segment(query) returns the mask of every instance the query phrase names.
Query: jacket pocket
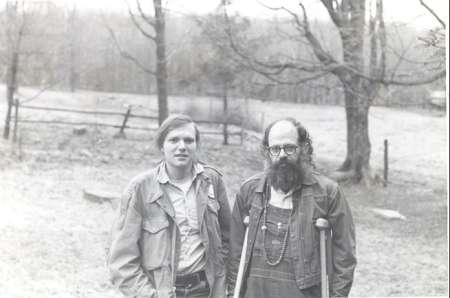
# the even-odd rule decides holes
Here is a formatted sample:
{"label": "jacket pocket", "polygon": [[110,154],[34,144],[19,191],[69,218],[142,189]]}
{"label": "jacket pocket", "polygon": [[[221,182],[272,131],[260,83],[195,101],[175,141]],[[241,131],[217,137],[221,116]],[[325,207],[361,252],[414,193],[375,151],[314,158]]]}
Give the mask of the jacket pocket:
{"label": "jacket pocket", "polygon": [[145,269],[149,270],[160,267],[165,264],[169,260],[171,244],[170,242],[169,221],[165,218],[145,219],[142,224],[142,233],[140,243],[142,258],[142,265]]}
{"label": "jacket pocket", "polygon": [[159,219],[148,220],[144,220],[143,223],[143,229],[147,231],[152,234],[158,233],[160,231],[168,227],[170,225],[169,224],[168,220],[164,218],[161,219],[157,218]]}

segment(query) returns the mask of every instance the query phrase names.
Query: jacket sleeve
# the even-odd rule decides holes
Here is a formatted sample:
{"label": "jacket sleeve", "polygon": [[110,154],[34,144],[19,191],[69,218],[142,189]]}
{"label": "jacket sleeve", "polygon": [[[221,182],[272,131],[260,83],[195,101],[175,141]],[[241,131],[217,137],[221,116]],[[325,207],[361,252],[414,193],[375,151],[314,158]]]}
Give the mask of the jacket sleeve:
{"label": "jacket sleeve", "polygon": [[222,245],[223,249],[222,254],[223,252],[224,260],[225,264],[229,263],[227,259],[229,254],[230,238],[230,227],[231,213],[225,185],[220,175],[217,180],[216,196],[220,205],[219,214],[219,221],[221,232]]}
{"label": "jacket sleeve", "polygon": [[336,185],[331,191],[328,215],[332,230],[332,245],[333,267],[332,279],[330,283],[330,297],[348,297],[352,285],[354,272],[356,265],[356,254],[355,229],[350,208],[340,188]]}
{"label": "jacket sleeve", "polygon": [[107,263],[112,283],[126,296],[149,297],[157,297],[157,294],[149,279],[144,272],[140,262],[140,252],[138,244],[141,235],[142,209],[138,207],[140,199],[135,185],[131,185],[127,189],[121,199],[118,215],[112,229],[110,246]]}
{"label": "jacket sleeve", "polygon": [[241,187],[241,191],[236,195],[231,218],[230,247],[228,269],[229,273],[227,277],[228,287],[228,297],[232,297],[234,292],[235,285],[239,267],[240,258],[244,240],[245,232],[246,227],[243,221],[245,217],[249,215],[249,209],[247,205],[244,201],[245,196]]}

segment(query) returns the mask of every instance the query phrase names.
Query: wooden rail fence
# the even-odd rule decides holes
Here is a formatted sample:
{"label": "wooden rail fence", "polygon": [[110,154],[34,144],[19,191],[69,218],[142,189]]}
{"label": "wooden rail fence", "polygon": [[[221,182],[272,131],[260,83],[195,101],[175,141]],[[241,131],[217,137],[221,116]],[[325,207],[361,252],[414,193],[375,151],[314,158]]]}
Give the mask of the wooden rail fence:
{"label": "wooden rail fence", "polygon": [[[14,117],[10,120],[14,120],[13,133],[13,141],[16,141],[16,137],[18,129],[19,123],[30,123],[53,124],[81,126],[95,126],[119,128],[119,134],[123,135],[125,133],[125,129],[151,131],[156,129],[143,126],[128,125],[130,118],[146,119],[152,121],[158,121],[158,117],[148,115],[132,114],[132,106],[128,106],[126,112],[121,112],[98,110],[93,111],[89,110],[74,109],[37,106],[33,106],[20,104],[19,100],[15,100],[14,105]],[[40,120],[20,119],[19,110],[23,109],[38,110],[54,112],[70,113],[96,115],[111,116],[123,116],[122,124],[99,123],[101,122],[77,121],[51,120]],[[223,128],[216,131],[207,130],[205,131],[201,131],[202,134],[217,135],[223,135],[224,144],[228,144],[228,136],[240,136],[240,144],[242,144],[244,131],[242,123],[240,125],[240,132],[229,132],[227,128],[230,124],[225,121],[197,120],[193,119],[195,123],[199,124],[216,125],[223,126]]]}

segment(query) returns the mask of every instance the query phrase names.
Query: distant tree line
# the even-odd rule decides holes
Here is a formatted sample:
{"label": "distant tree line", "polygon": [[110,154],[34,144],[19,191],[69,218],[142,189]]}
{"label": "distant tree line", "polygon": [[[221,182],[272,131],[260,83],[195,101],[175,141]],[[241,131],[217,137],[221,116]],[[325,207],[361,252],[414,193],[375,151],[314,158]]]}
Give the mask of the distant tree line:
{"label": "distant tree line", "polygon": [[6,83],[7,107],[3,137],[7,140],[14,97],[20,86],[30,85],[42,88],[84,89],[113,92],[157,93],[158,122],[162,122],[168,115],[168,95],[199,96],[209,95],[221,98],[223,105],[220,118],[224,121],[225,136],[229,117],[229,98],[256,98],[265,101],[286,101],[300,103],[343,105],[345,109],[347,129],[347,155],[336,176],[370,185],[377,180],[370,166],[369,108],[374,105],[425,106],[430,89],[445,89],[446,65],[445,22],[422,0],[418,1],[435,20],[438,26],[427,32],[417,32],[405,24],[385,24],[383,0],[318,0],[329,16],[329,22],[312,20],[307,7],[300,1],[296,7],[286,7],[282,1],[278,7],[266,7],[274,12],[272,19],[249,19],[227,11],[230,1],[222,1],[212,13],[202,16],[167,10],[160,0],[147,1],[135,0],[133,5],[126,1],[128,8],[125,14],[79,13],[75,7],[58,7],[50,1],[5,0],[4,10],[0,10],[1,29],[0,58],[6,67],[0,74]]}
{"label": "distant tree line", "polygon": [[[104,14],[92,11],[79,11],[74,7],[60,7],[50,4],[43,7],[34,8],[33,13],[26,16],[33,25],[28,27],[22,36],[21,61],[17,75],[18,86],[35,86],[39,88],[53,88],[73,91],[83,89],[112,92],[124,92],[149,94],[156,93],[156,78],[122,56],[117,44],[138,60],[141,65],[150,69],[155,67],[154,49],[155,45],[145,38],[132,22],[127,14]],[[166,11],[166,41],[168,84],[167,88],[170,95],[196,95],[200,96],[221,94],[222,83],[218,78],[218,69],[224,69],[224,65],[233,63],[220,58],[225,54],[217,51],[202,24],[214,21],[215,16],[194,16]],[[234,76],[229,89],[230,96],[259,98],[264,101],[284,101],[315,104],[342,105],[344,101],[343,91],[337,79],[331,75],[326,75],[309,82],[300,84],[275,84],[262,79],[260,75],[231,68],[230,71]],[[288,24],[290,20],[280,19],[250,19],[242,18],[238,26],[242,26],[240,36],[252,44],[259,57],[267,57],[279,55],[288,48],[299,61],[307,61],[311,54],[307,46],[285,37],[294,33]],[[388,35],[392,40],[402,37],[390,52],[391,57],[387,57],[387,63],[394,63],[393,55],[406,52],[409,60],[419,61],[430,54],[429,48],[420,45],[417,37],[425,34],[407,26],[391,26],[387,25]],[[428,85],[409,88],[391,87],[374,100],[374,104],[385,105],[410,105],[421,104],[429,89],[442,89],[445,84],[444,79]],[[320,32],[321,40],[336,51],[343,51],[333,32],[334,28],[330,24],[316,22],[312,25],[316,32]],[[2,29],[0,33],[0,58],[6,59],[7,47],[11,32]],[[0,81],[7,82],[7,63],[1,63]],[[0,19],[6,22],[7,12],[5,7],[0,7]],[[110,35],[107,28],[114,30],[116,41]],[[409,69],[402,69],[398,71],[407,73]],[[289,76],[290,72],[285,72],[282,76]]]}

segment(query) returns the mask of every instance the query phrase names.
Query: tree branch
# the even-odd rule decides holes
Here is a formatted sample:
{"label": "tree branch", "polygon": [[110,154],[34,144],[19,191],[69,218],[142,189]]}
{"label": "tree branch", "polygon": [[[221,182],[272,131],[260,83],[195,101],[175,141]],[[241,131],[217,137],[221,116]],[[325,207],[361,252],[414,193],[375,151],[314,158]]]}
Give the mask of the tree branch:
{"label": "tree branch", "polygon": [[265,62],[255,59],[244,53],[240,49],[236,44],[230,30],[230,25],[227,25],[226,30],[231,48],[236,55],[242,60],[233,59],[238,63],[264,76],[273,81],[283,83],[287,83],[276,79],[272,76],[281,75],[285,70],[293,70],[301,72],[307,72],[311,73],[316,72],[320,72],[320,74],[313,75],[309,77],[300,81],[295,81],[291,84],[296,84],[300,82],[306,81],[323,76],[323,73],[336,71],[336,67],[340,67],[340,65],[334,64],[320,64],[309,66],[293,62],[277,63],[269,63]]}
{"label": "tree branch", "polygon": [[[342,20],[340,16],[337,12],[340,9],[339,4],[336,0],[321,0],[322,4],[324,5],[327,10],[330,17],[335,25],[339,28],[340,28],[342,24]],[[333,3],[335,4],[336,8],[333,7]]]}
{"label": "tree branch", "polygon": [[[128,13],[133,23],[138,30],[147,38],[155,42],[156,40],[155,36],[147,32],[141,25],[132,11],[132,10],[127,0],[125,0],[128,9]],[[145,21],[145,18],[144,19]]]}
{"label": "tree branch", "polygon": [[292,81],[288,80],[283,80],[273,76],[273,75],[265,73],[260,71],[254,70],[256,72],[262,76],[273,82],[277,83],[279,85],[299,85],[313,81],[314,81],[329,74],[330,73],[326,71],[312,75],[295,80]]}
{"label": "tree branch", "polygon": [[444,21],[436,14],[434,10],[429,7],[423,0],[419,0],[420,4],[426,8],[434,17],[441,25],[444,28],[446,28],[446,25]]}
{"label": "tree branch", "polygon": [[318,40],[314,35],[310,29],[307,15],[306,10],[303,4],[299,3],[303,13],[303,22],[301,22],[297,14],[293,12],[286,8],[282,8],[291,15],[294,19],[298,27],[303,29],[305,38],[309,41],[314,53],[320,62],[326,66],[330,67],[330,72],[331,72],[338,76],[343,76],[342,69],[342,65],[336,61],[332,55],[325,51],[322,46]]}
{"label": "tree branch", "polygon": [[[297,85],[312,81],[332,73],[341,71],[343,69],[342,65],[335,63],[331,63],[330,61],[335,62],[333,58],[326,53],[320,46],[317,40],[315,41],[324,54],[320,57],[327,57],[323,59],[328,63],[323,62],[319,64],[311,66],[299,65],[295,62],[277,63],[267,63],[253,58],[242,51],[237,45],[231,32],[231,25],[225,9],[225,21],[229,24],[225,27],[225,31],[228,37],[229,45],[230,47],[239,59],[231,58],[237,63],[250,70],[254,71],[269,80],[276,83],[286,85]],[[292,70],[300,72],[316,73],[296,80],[285,80],[281,79],[277,76],[283,73],[286,70]],[[266,7],[273,10],[284,10],[291,14],[296,20],[297,25],[303,26],[296,14],[283,7],[276,8]],[[312,35],[311,35],[314,40],[316,38]]]}
{"label": "tree branch", "polygon": [[140,14],[143,20],[148,24],[154,28],[155,28],[156,24],[155,23],[152,19],[152,17],[146,15],[143,10],[141,5],[140,0],[136,0],[137,7]]}
{"label": "tree branch", "polygon": [[126,59],[131,61],[139,68],[146,73],[156,76],[156,72],[149,69],[140,62],[137,58],[133,56],[129,53],[123,50],[122,50],[114,32],[109,26],[105,24],[106,27],[113,41],[121,56]]}
{"label": "tree branch", "polygon": [[403,80],[394,79],[392,76],[391,79],[380,78],[376,78],[369,76],[357,71],[350,67],[345,67],[348,71],[362,78],[372,82],[377,82],[386,85],[412,86],[414,86],[426,84],[431,83],[441,78],[445,77],[446,73],[446,70],[443,70],[437,73],[425,78],[421,79],[416,79],[407,81],[407,80],[401,81]]}
{"label": "tree branch", "polygon": [[[402,81],[393,79],[389,80],[384,79],[380,80],[381,83],[387,85],[411,86],[423,85],[426,84],[431,83],[446,76],[446,70],[444,69],[437,73],[430,76],[426,78],[407,81]],[[373,78],[372,78],[368,78],[366,79],[373,80]]]}

